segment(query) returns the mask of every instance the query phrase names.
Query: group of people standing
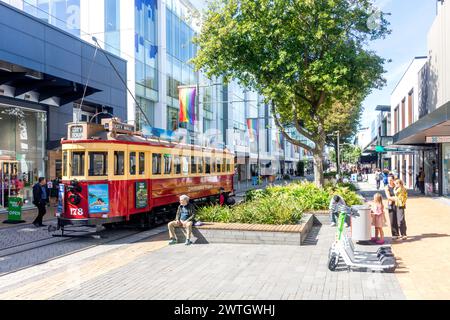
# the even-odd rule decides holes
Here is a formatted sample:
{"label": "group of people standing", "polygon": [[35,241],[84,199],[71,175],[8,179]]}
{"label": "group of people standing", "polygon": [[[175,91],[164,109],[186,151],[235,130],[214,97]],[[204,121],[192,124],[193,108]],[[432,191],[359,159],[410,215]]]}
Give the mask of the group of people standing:
{"label": "group of people standing", "polygon": [[[383,176],[382,180],[385,181],[385,196],[387,200],[387,209],[389,216],[392,238],[394,240],[407,240],[407,229],[405,216],[406,204],[408,196],[407,191],[402,180],[397,178],[391,173],[387,173],[386,177]],[[371,212],[372,224],[375,228],[375,236],[370,239],[377,244],[385,244],[383,228],[387,220],[385,214],[385,207],[383,201],[383,196],[381,193],[377,192],[374,196],[371,206]],[[329,208],[330,212],[330,218],[332,226],[336,225],[336,217],[339,212],[339,208],[346,205],[344,200],[340,195],[336,195],[331,199]],[[348,215],[345,224],[350,225],[349,217]],[[381,180],[377,180],[377,189],[379,189],[379,183]]]}

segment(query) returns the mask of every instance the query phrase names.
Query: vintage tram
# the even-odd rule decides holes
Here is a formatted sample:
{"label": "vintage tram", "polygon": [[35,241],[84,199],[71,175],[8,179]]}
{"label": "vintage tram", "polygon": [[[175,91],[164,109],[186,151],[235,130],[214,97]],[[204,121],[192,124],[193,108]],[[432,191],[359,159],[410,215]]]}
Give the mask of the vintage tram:
{"label": "vintage tram", "polygon": [[58,228],[63,230],[67,225],[80,226],[102,226],[109,227],[117,223],[138,222],[142,227],[171,219],[178,204],[180,194],[186,194],[194,201],[210,201],[218,197],[221,186],[227,194],[233,194],[234,155],[227,150],[208,148],[186,144],[147,138],[134,131],[134,127],[120,122],[114,119],[102,119],[102,124],[82,123],[68,123],[68,138],[61,140],[62,148],[63,178],[59,190],[59,201],[56,213],[58,220]]}

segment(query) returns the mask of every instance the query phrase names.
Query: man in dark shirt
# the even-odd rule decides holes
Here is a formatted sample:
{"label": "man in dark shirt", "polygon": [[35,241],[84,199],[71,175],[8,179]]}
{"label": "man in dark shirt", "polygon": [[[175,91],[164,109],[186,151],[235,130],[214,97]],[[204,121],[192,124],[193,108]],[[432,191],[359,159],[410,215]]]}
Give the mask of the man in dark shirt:
{"label": "man in dark shirt", "polygon": [[36,218],[33,223],[36,227],[40,227],[45,226],[42,222],[43,221],[43,217],[46,213],[46,205],[49,201],[49,190],[47,186],[47,182],[44,177],[40,177],[37,183],[33,187],[33,203],[38,209],[38,214]]}
{"label": "man in dark shirt", "polygon": [[186,240],[185,245],[193,244],[190,239],[192,232],[192,226],[195,213],[194,205],[189,203],[189,197],[186,195],[181,195],[180,198],[180,205],[177,211],[175,220],[168,224],[170,240],[169,244],[176,244],[178,241],[175,231],[175,227],[184,227],[186,231]]}

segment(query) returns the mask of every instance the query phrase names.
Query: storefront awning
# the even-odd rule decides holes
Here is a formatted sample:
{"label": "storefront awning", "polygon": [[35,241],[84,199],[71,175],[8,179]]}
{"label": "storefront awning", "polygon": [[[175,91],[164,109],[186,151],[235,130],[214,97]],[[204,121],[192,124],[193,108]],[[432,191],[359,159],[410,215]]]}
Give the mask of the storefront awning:
{"label": "storefront awning", "polygon": [[[9,68],[0,69],[0,85],[8,86],[11,89],[9,93],[5,91],[4,96],[10,98],[19,99],[55,106],[61,106],[74,101],[81,99],[83,95],[88,96],[97,92],[102,91],[91,87],[87,86],[85,92],[85,85],[46,74],[38,72],[15,65],[3,62],[1,65]],[[33,93],[37,96],[37,101],[32,101],[26,94]]]}
{"label": "storefront awning", "polygon": [[394,145],[426,145],[426,137],[443,136],[450,136],[450,101],[441,107],[423,117],[411,125],[394,135]]}

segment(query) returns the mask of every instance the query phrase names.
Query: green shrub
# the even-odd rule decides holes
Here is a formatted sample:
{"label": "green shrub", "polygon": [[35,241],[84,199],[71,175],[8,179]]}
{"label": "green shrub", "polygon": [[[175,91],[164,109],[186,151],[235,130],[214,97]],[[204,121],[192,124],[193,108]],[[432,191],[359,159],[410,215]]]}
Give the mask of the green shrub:
{"label": "green shrub", "polygon": [[350,190],[350,186],[346,184],[341,184],[337,185],[329,184],[322,188],[317,187],[314,183],[306,182],[298,182],[285,185],[271,186],[263,189],[247,191],[245,196],[246,202],[231,208],[215,206],[200,208],[196,218],[202,221],[232,223],[280,224],[296,224],[301,218],[303,212],[314,210],[327,210],[332,196],[336,194],[342,196],[349,206],[363,203],[354,191]]}

